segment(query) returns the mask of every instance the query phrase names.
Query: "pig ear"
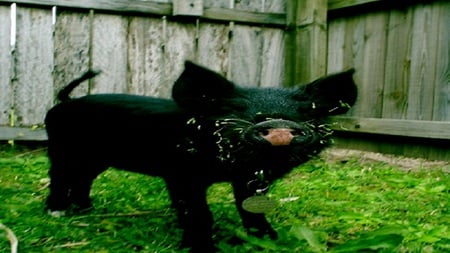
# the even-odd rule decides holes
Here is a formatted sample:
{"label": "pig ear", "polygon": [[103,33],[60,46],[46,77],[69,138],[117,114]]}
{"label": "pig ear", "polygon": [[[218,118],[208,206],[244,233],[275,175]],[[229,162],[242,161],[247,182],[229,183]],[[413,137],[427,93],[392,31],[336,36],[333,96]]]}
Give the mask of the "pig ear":
{"label": "pig ear", "polygon": [[319,113],[329,115],[336,115],[345,113],[354,105],[357,95],[357,88],[353,80],[354,68],[349,70],[326,76],[311,83],[306,86],[304,92],[312,99],[311,108]]}
{"label": "pig ear", "polygon": [[213,71],[196,64],[190,61],[185,61],[185,69],[176,81],[172,89],[172,97],[180,107],[195,108],[201,108],[207,106],[213,106],[219,104],[221,99],[231,96],[235,88],[233,84],[221,75]]}

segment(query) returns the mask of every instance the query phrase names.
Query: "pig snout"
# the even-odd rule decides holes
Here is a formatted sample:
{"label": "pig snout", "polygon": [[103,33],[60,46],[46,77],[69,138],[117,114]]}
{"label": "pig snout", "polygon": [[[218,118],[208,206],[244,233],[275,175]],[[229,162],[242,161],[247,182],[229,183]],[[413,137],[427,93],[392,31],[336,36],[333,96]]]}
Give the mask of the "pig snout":
{"label": "pig snout", "polygon": [[267,142],[273,146],[286,146],[291,145],[292,142],[299,143],[308,143],[312,139],[313,135],[312,131],[306,126],[301,125],[295,122],[284,120],[269,120],[256,124],[248,129],[246,134],[246,138],[251,141],[256,142]]}
{"label": "pig snout", "polygon": [[273,146],[282,146],[289,145],[294,137],[293,133],[292,133],[294,130],[286,128],[278,128],[274,129],[268,129],[261,132],[259,132],[259,135],[266,140]]}

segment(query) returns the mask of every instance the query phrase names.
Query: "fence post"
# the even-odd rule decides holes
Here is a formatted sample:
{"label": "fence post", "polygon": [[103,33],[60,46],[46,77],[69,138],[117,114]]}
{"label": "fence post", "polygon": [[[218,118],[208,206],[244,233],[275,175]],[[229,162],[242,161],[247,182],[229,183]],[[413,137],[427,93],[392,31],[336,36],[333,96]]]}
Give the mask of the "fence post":
{"label": "fence post", "polygon": [[311,81],[326,74],[327,58],[327,13],[328,7],[327,0],[289,0],[287,3],[287,33],[285,59],[285,66],[286,74],[284,82],[286,86],[291,86],[302,83],[306,83]]}

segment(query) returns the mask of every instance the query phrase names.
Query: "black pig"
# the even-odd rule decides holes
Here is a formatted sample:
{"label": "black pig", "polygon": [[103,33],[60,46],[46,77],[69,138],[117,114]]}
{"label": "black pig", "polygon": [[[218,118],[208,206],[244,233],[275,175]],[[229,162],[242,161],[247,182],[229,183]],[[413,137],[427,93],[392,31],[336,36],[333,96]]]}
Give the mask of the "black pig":
{"label": "black pig", "polygon": [[214,183],[224,181],[231,182],[238,210],[245,228],[251,233],[258,236],[268,235],[276,239],[276,234],[262,212],[273,203],[263,196],[270,183],[289,172],[296,166],[308,160],[328,145],[331,132],[324,121],[326,116],[345,113],[355,102],[357,90],[352,78],[353,70],[333,74],[298,88],[246,88],[237,86],[220,75],[196,64],[187,61],[183,72],[173,86],[173,100],[151,97],[120,94],[99,94],[70,99],[69,94],[81,82],[98,74],[91,71],[71,83],[57,95],[62,102],[48,111],[45,121],[48,138],[48,153],[51,164],[50,172],[50,193],[46,202],[46,209],[53,215],[62,214],[65,209],[86,210],[92,207],[89,195],[92,181],[110,166],[121,169],[162,177],[165,181],[174,207],[177,211],[180,223],[184,231],[183,246],[192,248],[194,252],[214,252],[212,236],[213,219],[206,201],[207,188]]}

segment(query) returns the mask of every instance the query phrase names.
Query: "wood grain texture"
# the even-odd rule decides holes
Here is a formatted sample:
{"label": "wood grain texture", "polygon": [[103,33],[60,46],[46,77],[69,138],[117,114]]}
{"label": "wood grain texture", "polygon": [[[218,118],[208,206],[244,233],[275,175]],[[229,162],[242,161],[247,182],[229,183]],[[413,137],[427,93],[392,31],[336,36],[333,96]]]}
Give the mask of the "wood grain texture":
{"label": "wood grain texture", "polygon": [[70,0],[11,0],[13,1],[2,0],[2,2],[32,5],[53,7],[54,6],[74,8],[81,9],[91,9],[108,11],[123,12],[146,13],[150,13],[162,15],[170,15],[172,12],[172,6],[165,1],[157,0],[159,1],[145,1],[115,0],[78,0],[76,1]]}
{"label": "wood grain texture", "polygon": [[204,5],[208,7],[229,8],[227,9],[241,10],[253,12],[277,13],[286,13],[286,0],[241,0],[237,1],[233,0],[234,1],[226,0],[204,0]]}
{"label": "wood grain texture", "polygon": [[362,55],[359,62],[365,71],[361,73],[363,81],[360,87],[361,91],[360,93],[364,94],[364,102],[359,104],[359,115],[366,117],[381,117],[384,76],[385,51],[386,29],[387,18],[386,13],[372,13],[365,16],[364,25],[364,32],[359,35],[358,39],[362,40]]}
{"label": "wood grain texture", "polygon": [[383,92],[382,118],[389,118],[402,119],[406,118],[406,109],[408,105],[407,99],[408,95],[408,88],[410,68],[410,59],[409,55],[411,50],[411,41],[410,37],[412,32],[412,9],[408,9],[404,10],[394,10],[389,13],[389,23],[387,27],[387,33],[386,44],[387,42],[386,55],[385,72]]}
{"label": "wood grain texture", "polygon": [[228,76],[228,69],[230,49],[230,26],[221,24],[212,24],[204,22],[201,22],[199,26],[198,37],[198,48],[196,57],[196,61],[200,64],[209,68],[216,71],[224,76]]}
{"label": "wood grain texture", "polygon": [[162,97],[168,98],[171,97],[171,91],[174,83],[183,70],[185,60],[195,60],[196,40],[197,29],[195,23],[185,23],[181,25],[168,21],[165,29],[166,31],[164,40],[165,42],[165,49],[163,53],[164,61],[163,78],[160,83],[160,87],[158,94]]}
{"label": "wood grain texture", "polygon": [[53,80],[52,76],[54,51],[53,42],[52,14],[50,9],[39,9],[23,8],[17,7],[17,42],[15,58],[16,70],[15,77],[13,82],[14,92],[14,108],[16,117],[15,121],[17,126],[38,124],[42,123],[46,111],[51,107],[53,98]]}
{"label": "wood grain texture", "polygon": [[350,64],[344,60],[344,56],[348,45],[345,40],[346,27],[347,19],[343,18],[332,20],[332,21],[328,23],[327,44],[328,48],[327,63],[327,73],[331,73],[340,71],[347,68],[346,64]]}
{"label": "wood grain texture", "polygon": [[93,85],[90,92],[93,93],[126,93],[128,80],[127,76],[128,66],[127,55],[128,51],[127,36],[128,18],[124,16],[94,13],[92,40],[92,65],[94,68],[102,70],[101,74],[93,80]]}
{"label": "wood grain texture", "polygon": [[41,128],[39,129],[35,129],[24,127],[10,127],[0,126],[0,140],[8,140],[29,141],[43,141],[47,140],[47,135],[45,130]]}
{"label": "wood grain texture", "polygon": [[[72,80],[80,76],[90,68],[91,62],[91,40],[92,16],[87,12],[75,12],[65,11],[57,14],[54,37],[55,39],[54,69],[53,76],[54,82],[53,86],[54,90],[54,96],[65,86]],[[87,81],[76,88],[70,95],[72,97],[77,97],[89,94],[89,82]]]}
{"label": "wood grain texture", "polygon": [[284,42],[285,38],[283,31],[279,29],[273,29],[267,28],[263,30],[262,38],[263,40],[261,59],[261,70],[260,87],[283,87],[283,76],[285,68],[284,64],[285,50],[284,48],[285,44]]}
{"label": "wood grain texture", "polygon": [[262,31],[261,27],[251,27],[240,25],[235,25],[233,31],[233,37],[231,43],[230,59],[233,59],[230,63],[230,74],[229,78],[233,81],[244,86],[257,86],[260,84],[261,62],[261,58],[263,42]]}
{"label": "wood grain texture", "polygon": [[129,82],[127,92],[134,94],[153,96],[159,96],[159,91],[161,88],[164,70],[163,62],[163,42],[161,35],[163,28],[163,24],[162,19],[154,18],[133,17],[130,22],[128,40]]}
{"label": "wood grain texture", "polygon": [[[68,8],[84,9],[88,10],[92,9],[97,11],[121,13],[124,14],[149,14],[161,16],[172,16],[173,7],[171,2],[159,0],[157,1],[145,1],[137,0],[133,1],[127,0],[80,0],[76,1],[68,0],[23,0],[15,1],[1,0],[1,2],[43,6],[56,6]],[[202,17],[206,19],[225,22],[232,21],[279,26],[285,26],[285,17],[284,13],[268,13],[261,13],[262,1],[255,1],[259,3],[254,4],[255,0],[251,0],[246,3],[239,3],[240,8],[230,9],[227,3],[223,2],[209,4],[205,3],[205,8]],[[279,10],[284,2],[280,1],[270,3],[267,7],[274,10]],[[250,11],[256,8],[253,6],[258,6],[258,11]]]}
{"label": "wood grain texture", "polygon": [[173,0],[172,3],[173,11],[173,15],[178,16],[176,15],[189,16],[202,16],[203,14],[203,1],[201,0]]}
{"label": "wood grain texture", "polygon": [[235,9],[215,8],[211,7],[204,10],[204,14],[202,17],[203,19],[226,22],[233,21],[241,23],[251,24],[256,25],[265,25],[279,27],[284,27],[286,23],[285,13],[262,13],[260,12]]}
{"label": "wood grain texture", "polygon": [[287,22],[289,29],[286,39],[285,52],[286,59],[285,63],[286,69],[286,76],[285,81],[286,85],[291,86],[308,83],[326,74],[327,48],[327,24],[326,20],[327,8],[327,1],[323,0],[315,1],[311,0],[303,1],[294,1],[292,0],[287,3]]}
{"label": "wood grain texture", "polygon": [[403,157],[423,158],[429,160],[450,161],[449,148],[448,149],[449,143],[448,141],[433,140],[422,138],[400,137],[389,135],[366,134],[356,135],[355,134],[349,135],[343,134],[340,132],[336,132],[333,140],[334,142],[333,147],[340,148],[361,150],[386,154],[390,154]]}
{"label": "wood grain texture", "polygon": [[9,125],[9,116],[13,101],[13,92],[11,84],[12,64],[12,59],[10,42],[11,30],[10,8],[8,7],[0,6],[0,125]]}
{"label": "wood grain texture", "polygon": [[435,72],[436,78],[435,83],[436,85],[434,97],[433,114],[432,120],[446,121],[450,121],[450,28],[449,30],[450,23],[450,3],[436,2],[432,7],[437,9],[434,14],[438,16],[437,33],[437,42],[436,46],[437,56],[435,64],[436,74]]}
{"label": "wood grain texture", "polygon": [[438,121],[408,120],[389,119],[371,118],[345,117],[339,116],[341,117],[333,117],[330,122],[335,122],[333,129],[338,131],[353,132],[378,134],[415,137],[437,139],[450,140],[450,122]]}
{"label": "wood grain texture", "polygon": [[331,10],[341,9],[344,8],[361,5],[364,4],[372,3],[386,1],[384,0],[329,0],[328,3],[328,8]]}

